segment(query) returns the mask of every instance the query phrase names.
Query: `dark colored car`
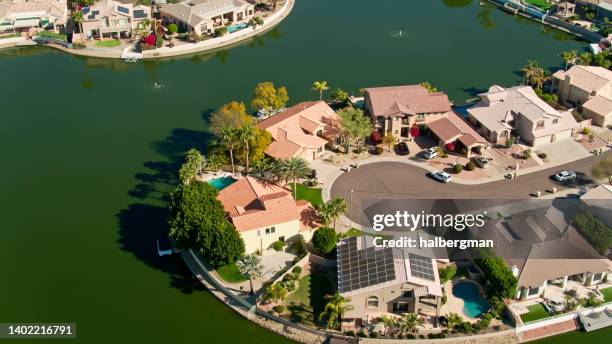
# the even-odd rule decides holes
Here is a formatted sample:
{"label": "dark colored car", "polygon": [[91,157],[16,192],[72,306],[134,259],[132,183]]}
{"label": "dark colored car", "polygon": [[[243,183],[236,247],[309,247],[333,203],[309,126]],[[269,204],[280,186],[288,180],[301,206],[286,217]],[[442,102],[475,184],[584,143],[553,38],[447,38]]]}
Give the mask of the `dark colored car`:
{"label": "dark colored car", "polygon": [[408,155],[409,153],[409,149],[406,143],[407,142],[399,142],[396,147],[398,156],[399,155]]}

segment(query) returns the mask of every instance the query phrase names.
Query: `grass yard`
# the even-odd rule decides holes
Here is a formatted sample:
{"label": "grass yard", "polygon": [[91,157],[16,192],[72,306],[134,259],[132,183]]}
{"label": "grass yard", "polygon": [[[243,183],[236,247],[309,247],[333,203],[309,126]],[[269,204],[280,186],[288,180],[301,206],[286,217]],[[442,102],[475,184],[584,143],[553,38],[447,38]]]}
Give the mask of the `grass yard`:
{"label": "grass yard", "polygon": [[552,6],[552,1],[542,0],[525,0],[525,2],[526,2],[540,8],[541,9],[547,10],[551,8]]}
{"label": "grass yard", "polygon": [[237,283],[242,282],[246,280],[239,272],[237,267],[235,263],[222,266],[216,270],[216,272],[220,278],[227,282],[232,283]]}
{"label": "grass yard", "polygon": [[609,302],[612,301],[612,287],[608,287],[610,288],[607,288],[599,290],[604,297],[605,302]]}
{"label": "grass yard", "polygon": [[96,42],[95,45],[98,47],[115,47],[120,45],[122,43],[118,40],[114,39],[112,40],[105,40]]}
{"label": "grass yard", "polygon": [[525,323],[544,318],[548,317],[549,315],[545,308],[544,308],[542,304],[536,304],[528,307],[529,312],[524,314],[520,315],[522,321]]}
{"label": "grass yard", "polygon": [[317,274],[313,274],[302,277],[299,281],[299,286],[296,291],[287,296],[286,301],[287,306],[291,314],[291,321],[314,325],[318,320],[319,315],[322,311],[325,305],[324,296],[332,292],[332,286],[330,281],[325,275]]}
{"label": "grass yard", "polygon": [[64,34],[59,34],[54,32],[48,31],[40,31],[37,35],[41,37],[51,38],[60,40],[65,41],[67,40],[67,36]]}
{"label": "grass yard", "polygon": [[[297,184],[297,200],[306,200],[310,202],[314,206],[316,206],[323,203],[321,192],[321,188],[310,188],[305,186],[301,184]],[[292,190],[293,188],[293,184],[291,184]]]}

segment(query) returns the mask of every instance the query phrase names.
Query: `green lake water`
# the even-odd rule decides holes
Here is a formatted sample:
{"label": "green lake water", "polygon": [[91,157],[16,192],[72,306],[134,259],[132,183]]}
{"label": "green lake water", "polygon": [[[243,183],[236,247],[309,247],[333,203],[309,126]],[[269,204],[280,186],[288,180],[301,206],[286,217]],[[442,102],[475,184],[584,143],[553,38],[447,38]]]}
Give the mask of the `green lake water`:
{"label": "green lake water", "polygon": [[233,99],[247,100],[256,82],[269,80],[288,87],[292,103],[318,96],[309,90],[314,80],[327,80],[332,87],[341,87],[355,93],[362,87],[430,81],[459,104],[492,84],[511,85],[521,80],[517,71],[532,57],[548,68],[560,66],[559,52],[586,47],[586,43],[522,18],[516,18],[490,6],[479,6],[477,1],[429,0],[298,0],[293,12],[278,28],[243,45],[217,53],[135,64],[75,57],[49,49],[35,48],[0,50],[0,146],[1,158],[0,187],[1,241],[0,322],[77,322],[77,343],[286,343],[285,339],[267,332],[233,313],[191,279],[180,260],[156,256],[155,241],[165,232],[164,194],[176,185],[175,170],[184,151],[194,146],[203,149],[209,137],[205,120],[212,109]]}

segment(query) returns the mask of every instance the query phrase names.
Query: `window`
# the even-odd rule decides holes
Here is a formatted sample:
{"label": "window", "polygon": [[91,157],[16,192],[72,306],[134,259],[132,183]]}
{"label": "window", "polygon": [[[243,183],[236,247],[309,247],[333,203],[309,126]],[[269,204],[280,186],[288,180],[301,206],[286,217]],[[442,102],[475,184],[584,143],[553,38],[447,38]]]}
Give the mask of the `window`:
{"label": "window", "polygon": [[270,234],[270,228],[266,228],[265,230],[265,234]]}
{"label": "window", "polygon": [[402,297],[406,298],[410,298],[414,297],[414,295],[413,290],[406,290],[402,291]]}
{"label": "window", "polygon": [[527,292],[527,295],[530,296],[537,295],[539,292],[539,287],[535,287],[537,288],[529,288]]}
{"label": "window", "polygon": [[323,147],[319,147],[317,150],[318,153],[321,153],[323,151]]}
{"label": "window", "polygon": [[544,128],[544,122],[545,121],[541,120],[537,122],[536,125],[536,129],[539,129]]}
{"label": "window", "polygon": [[598,273],[593,276],[593,281],[596,282],[597,282],[603,279],[603,275],[605,274],[602,273]]}
{"label": "window", "polygon": [[270,229],[270,233],[275,233],[275,227],[271,227]]}
{"label": "window", "polygon": [[408,303],[402,302],[398,302],[393,304],[393,312],[396,313],[405,313],[409,312],[408,305]]}
{"label": "window", "polygon": [[559,120],[560,119],[557,118],[553,119],[553,124],[557,124]]}
{"label": "window", "polygon": [[423,120],[425,119],[425,115],[421,113],[422,114],[417,114],[417,120]]}
{"label": "window", "polygon": [[374,296],[369,296],[367,299],[367,308],[378,308],[379,303],[378,302],[378,297]]}
{"label": "window", "polygon": [[260,236],[262,234],[260,232],[262,231],[258,230],[257,232],[257,236]]}

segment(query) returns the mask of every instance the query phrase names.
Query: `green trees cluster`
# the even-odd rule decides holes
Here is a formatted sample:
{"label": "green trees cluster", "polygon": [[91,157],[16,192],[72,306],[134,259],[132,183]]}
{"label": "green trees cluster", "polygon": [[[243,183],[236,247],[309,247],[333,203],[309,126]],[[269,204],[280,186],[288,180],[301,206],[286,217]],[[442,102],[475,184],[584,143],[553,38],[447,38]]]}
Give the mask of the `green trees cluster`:
{"label": "green trees cluster", "polygon": [[196,149],[192,148],[186,153],[185,161],[179,170],[179,178],[182,184],[187,184],[203,171],[206,166],[206,160],[202,154]]}
{"label": "green trees cluster", "polygon": [[297,199],[297,184],[299,180],[308,176],[312,173],[312,171],[308,164],[303,158],[297,157],[293,157],[288,159],[279,159],[274,161],[267,166],[257,171],[256,172],[257,177],[263,180],[274,183],[282,181],[288,184],[293,184],[294,199]]}
{"label": "green trees cluster", "polygon": [[608,69],[612,66],[612,52],[605,50],[600,52],[596,54],[589,52],[584,52],[579,54],[575,49],[570,51],[562,52],[560,56],[564,62],[565,70],[567,70],[570,64],[573,64],[589,66],[589,65],[598,66]]}
{"label": "green trees cluster", "polygon": [[261,110],[268,113],[278,110],[284,107],[289,99],[288,93],[285,87],[276,88],[272,82],[262,82],[257,85],[253,93],[251,104],[252,107],[257,110]]}
{"label": "green trees cluster", "polygon": [[312,243],[315,250],[323,254],[326,254],[330,252],[336,247],[337,239],[337,235],[334,229],[327,227],[319,227],[314,233],[312,239]]}
{"label": "green trees cluster", "polygon": [[528,63],[521,69],[523,76],[524,83],[535,88],[541,89],[546,81],[549,80],[549,76],[547,72],[542,68],[539,65],[536,60],[528,60]]}
{"label": "green trees cluster", "polygon": [[475,262],[483,272],[486,279],[492,286],[497,295],[504,298],[511,298],[515,296],[518,284],[517,280],[510,269],[500,257],[496,256],[492,253],[490,253],[483,258],[475,259]]}
{"label": "green trees cluster", "polygon": [[574,219],[573,224],[581,234],[596,250],[602,254],[605,254],[612,246],[612,229],[600,221],[591,214],[589,213],[578,213]]}
{"label": "green trees cluster", "polygon": [[442,284],[446,283],[448,281],[452,280],[452,279],[456,274],[457,269],[455,265],[451,265],[446,268],[442,269],[439,269],[439,274],[440,280]]}
{"label": "green trees cluster", "polygon": [[373,126],[370,118],[365,115],[362,110],[350,107],[337,111],[338,116],[342,119],[342,124],[341,133],[347,154],[351,144],[355,143],[359,151],[361,148],[361,143],[365,141],[366,138],[372,134],[373,130]]}
{"label": "green trees cluster", "polygon": [[177,242],[179,246],[186,248],[195,248],[214,268],[234,262],[244,253],[244,242],[232,224],[225,219],[225,211],[221,203],[216,199],[217,191],[207,183],[195,180],[187,184],[182,184],[170,195],[169,212],[170,237]]}

